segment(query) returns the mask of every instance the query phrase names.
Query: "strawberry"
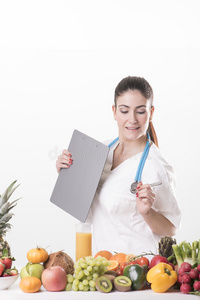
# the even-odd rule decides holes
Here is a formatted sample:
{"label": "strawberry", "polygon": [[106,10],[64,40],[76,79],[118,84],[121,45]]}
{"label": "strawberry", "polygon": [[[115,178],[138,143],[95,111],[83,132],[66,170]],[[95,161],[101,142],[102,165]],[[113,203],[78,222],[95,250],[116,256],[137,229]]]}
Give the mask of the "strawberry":
{"label": "strawberry", "polygon": [[0,263],[0,276],[1,276],[5,269],[5,265],[1,262]]}
{"label": "strawberry", "polygon": [[18,270],[16,268],[12,268],[14,269],[11,269],[9,273],[10,273],[11,277],[12,276],[18,275]]}
{"label": "strawberry", "polygon": [[12,276],[10,274],[10,270],[6,269],[3,273],[2,277],[7,277]]}
{"label": "strawberry", "polygon": [[3,249],[3,255],[1,259],[0,258],[0,262],[2,262],[5,266],[6,269],[11,269],[12,263],[12,261],[16,260],[12,257],[8,256],[8,252],[7,249]]}
{"label": "strawberry", "polygon": [[6,269],[10,269],[12,265],[12,259],[7,257],[2,259],[1,258],[0,262],[4,264]]}

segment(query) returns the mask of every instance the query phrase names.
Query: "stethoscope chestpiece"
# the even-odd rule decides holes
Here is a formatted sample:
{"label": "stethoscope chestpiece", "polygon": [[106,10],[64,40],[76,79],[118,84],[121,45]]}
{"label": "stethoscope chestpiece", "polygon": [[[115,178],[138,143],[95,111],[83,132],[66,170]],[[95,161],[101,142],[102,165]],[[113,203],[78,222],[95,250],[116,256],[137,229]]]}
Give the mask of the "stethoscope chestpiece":
{"label": "stethoscope chestpiece", "polygon": [[138,181],[136,181],[132,183],[131,186],[130,190],[132,194],[135,194],[136,192],[137,187],[138,183]]}

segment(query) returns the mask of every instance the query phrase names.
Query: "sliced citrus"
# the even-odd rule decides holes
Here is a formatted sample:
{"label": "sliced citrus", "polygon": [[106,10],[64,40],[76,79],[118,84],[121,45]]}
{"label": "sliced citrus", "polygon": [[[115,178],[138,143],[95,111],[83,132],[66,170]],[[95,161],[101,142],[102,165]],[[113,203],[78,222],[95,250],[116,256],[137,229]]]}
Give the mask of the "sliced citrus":
{"label": "sliced citrus", "polygon": [[136,255],[132,254],[127,254],[125,260],[125,261],[129,263],[130,262],[134,261],[134,257],[136,257]]}
{"label": "sliced citrus", "polygon": [[118,253],[114,255],[110,258],[110,260],[114,260],[118,262],[119,264],[123,262],[126,262],[126,258],[127,254],[123,253]]}
{"label": "sliced citrus", "polygon": [[110,265],[108,266],[107,267],[108,270],[113,270],[113,271],[117,270],[119,264],[118,261],[110,260],[109,259]]}
{"label": "sliced citrus", "polygon": [[98,252],[97,252],[94,257],[95,259],[97,256],[101,256],[104,257],[109,260],[113,255],[112,253],[106,250],[102,250]]}

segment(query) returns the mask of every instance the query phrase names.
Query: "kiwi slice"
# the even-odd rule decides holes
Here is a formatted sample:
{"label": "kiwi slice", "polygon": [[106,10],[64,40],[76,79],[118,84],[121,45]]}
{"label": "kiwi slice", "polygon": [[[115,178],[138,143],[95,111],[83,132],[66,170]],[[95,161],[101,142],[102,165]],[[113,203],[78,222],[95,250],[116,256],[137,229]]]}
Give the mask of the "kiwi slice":
{"label": "kiwi slice", "polygon": [[119,276],[114,279],[114,284],[115,288],[119,291],[125,292],[131,290],[131,285],[132,283],[130,279],[126,276]]}
{"label": "kiwi slice", "polygon": [[112,283],[108,278],[104,276],[101,276],[97,278],[96,283],[96,289],[101,292],[107,293],[111,291],[113,287]]}

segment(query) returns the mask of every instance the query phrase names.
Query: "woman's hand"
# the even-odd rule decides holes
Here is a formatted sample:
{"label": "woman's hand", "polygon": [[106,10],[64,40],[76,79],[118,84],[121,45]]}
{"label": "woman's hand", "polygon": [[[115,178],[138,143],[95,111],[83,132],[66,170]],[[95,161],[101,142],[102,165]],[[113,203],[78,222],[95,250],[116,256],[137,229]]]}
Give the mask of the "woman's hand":
{"label": "woman's hand", "polygon": [[57,160],[56,163],[57,172],[59,173],[62,167],[63,168],[69,168],[70,166],[73,162],[72,156],[70,152],[67,150],[63,150],[62,154],[60,156],[59,155]]}
{"label": "woman's hand", "polygon": [[137,208],[140,214],[143,215],[147,214],[148,212],[151,208],[155,200],[155,195],[150,185],[148,184],[144,184],[144,185],[140,182],[137,187],[136,198],[136,200]]}

